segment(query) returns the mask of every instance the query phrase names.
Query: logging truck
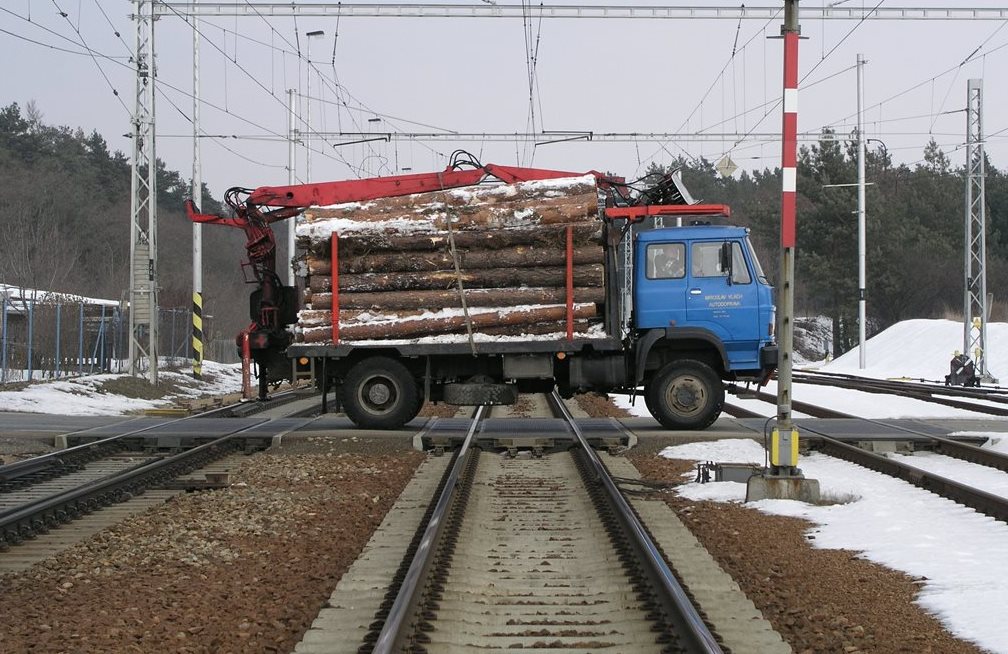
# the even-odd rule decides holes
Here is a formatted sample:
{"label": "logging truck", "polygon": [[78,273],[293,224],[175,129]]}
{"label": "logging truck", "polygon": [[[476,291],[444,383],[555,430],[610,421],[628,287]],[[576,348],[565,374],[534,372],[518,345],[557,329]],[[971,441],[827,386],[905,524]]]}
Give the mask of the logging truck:
{"label": "logging truck", "polygon": [[[703,429],[719,416],[724,400],[724,381],[766,382],[777,364],[773,294],[744,228],[728,225],[728,205],[695,203],[673,174],[643,188],[616,176],[482,164],[458,153],[443,172],[251,189],[233,188],[225,194],[232,216],[203,215],[186,203],[192,221],[234,226],[246,231],[248,263],[256,287],[250,298],[251,323],[237,338],[249,384],[249,369],[254,361],[262,400],[271,385],[307,373],[322,392],[324,408],[330,391],[353,423],[365,428],[396,429],[416,417],[424,400],[459,405],[510,404],[519,393],[557,390],[565,397],[588,391],[641,394],[652,416],[667,428]],[[301,289],[283,284],[276,273],[276,248],[271,223],[296,218]]]}

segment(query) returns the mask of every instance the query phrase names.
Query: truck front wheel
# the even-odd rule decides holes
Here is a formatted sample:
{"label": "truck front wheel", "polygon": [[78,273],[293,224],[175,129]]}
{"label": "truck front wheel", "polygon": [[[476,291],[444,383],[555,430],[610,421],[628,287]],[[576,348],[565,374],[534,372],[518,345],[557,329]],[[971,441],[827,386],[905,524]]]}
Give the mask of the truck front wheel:
{"label": "truck front wheel", "polygon": [[416,417],[421,405],[418,386],[410,372],[402,363],[386,357],[373,357],[359,362],[350,369],[340,388],[340,400],[346,414],[360,427],[378,429],[398,428]]}
{"label": "truck front wheel", "polygon": [[724,387],[715,371],[708,364],[694,360],[680,360],[668,363],[653,376],[645,390],[647,407],[655,418],[664,426],[671,429],[703,429],[711,425],[720,414],[724,400]]}

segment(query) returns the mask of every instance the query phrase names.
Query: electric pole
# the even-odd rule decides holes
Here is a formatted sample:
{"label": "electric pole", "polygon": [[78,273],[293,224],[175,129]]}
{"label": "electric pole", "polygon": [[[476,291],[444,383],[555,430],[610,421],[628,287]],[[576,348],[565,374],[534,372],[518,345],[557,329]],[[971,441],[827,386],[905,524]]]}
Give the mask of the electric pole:
{"label": "electric pole", "polygon": [[[288,185],[296,184],[295,170],[297,134],[295,104],[295,90],[288,89],[288,133],[289,137],[288,158]],[[296,228],[296,220],[289,220],[287,227],[288,261],[287,269],[288,285],[292,287],[296,285],[296,279],[293,261],[295,248]]]}
{"label": "electric pole", "polygon": [[312,126],[311,111],[311,101],[312,103],[311,88],[312,65],[310,55],[312,38],[324,36],[325,32],[321,30],[306,32],[307,48],[307,59],[308,66],[307,70],[306,129],[307,133],[306,144],[306,159],[305,182],[310,184],[312,180],[311,176],[312,144],[314,134]]}
{"label": "electric pole", "polygon": [[157,344],[158,340],[157,262],[156,244],[157,224],[156,154],[155,147],[155,88],[156,68],[154,60],[154,0],[135,0],[136,12],[132,17],[136,24],[136,45],[135,52],[136,76],[135,107],[133,117],[133,153],[131,171],[131,246],[129,353],[131,375],[138,375],[141,371],[140,360],[146,356],[149,382],[156,384],[158,380]]}
{"label": "electric pole", "polygon": [[989,383],[997,383],[987,368],[987,338],[988,302],[986,284],[985,201],[985,183],[984,140],[982,122],[982,79],[969,79],[967,98],[967,164],[965,221],[964,318],[964,354],[973,356],[976,373],[980,380]]}
{"label": "electric pole", "polygon": [[857,54],[857,65],[858,156],[857,165],[858,170],[857,193],[858,237],[858,255],[859,291],[858,314],[859,336],[859,368],[863,370],[866,365],[865,341],[866,333],[866,234],[865,189],[865,144],[863,120],[863,69],[865,61],[862,55]]}
{"label": "electric pole", "polygon": [[[202,223],[192,222],[192,259],[193,281],[192,312],[192,351],[193,377],[199,380],[202,376],[202,364],[204,355],[202,273]],[[200,35],[197,18],[194,11],[193,17],[193,162],[191,187],[192,199],[197,212],[202,212],[202,188],[199,131],[200,101],[199,58]]]}

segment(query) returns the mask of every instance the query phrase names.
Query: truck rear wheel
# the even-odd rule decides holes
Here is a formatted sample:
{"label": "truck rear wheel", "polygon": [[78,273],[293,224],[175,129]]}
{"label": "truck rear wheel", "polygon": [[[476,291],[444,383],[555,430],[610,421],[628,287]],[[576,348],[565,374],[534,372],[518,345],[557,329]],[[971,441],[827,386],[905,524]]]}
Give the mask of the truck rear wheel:
{"label": "truck rear wheel", "polygon": [[344,410],[355,424],[363,428],[385,429],[398,428],[416,417],[421,405],[419,389],[411,373],[402,363],[386,357],[373,357],[359,362],[350,369],[340,388],[340,399]]}
{"label": "truck rear wheel", "polygon": [[720,414],[724,400],[724,388],[719,377],[708,364],[694,360],[680,360],[668,363],[654,375],[645,389],[647,407],[652,414],[663,426],[673,429],[703,429],[711,425]]}

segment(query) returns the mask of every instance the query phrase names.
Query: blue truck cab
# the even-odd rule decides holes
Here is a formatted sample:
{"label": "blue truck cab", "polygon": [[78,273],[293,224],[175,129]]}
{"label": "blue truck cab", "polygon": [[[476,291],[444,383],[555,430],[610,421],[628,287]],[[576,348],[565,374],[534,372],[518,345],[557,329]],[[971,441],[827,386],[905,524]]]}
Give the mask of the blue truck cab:
{"label": "blue truck cab", "polygon": [[761,368],[760,351],[773,343],[774,304],[772,290],[749,242],[747,230],[740,227],[711,225],[655,229],[641,233],[637,239],[634,286],[635,326],[638,330],[656,329],[687,330],[708,335],[712,341],[723,344],[726,366],[729,371],[749,371]]}
{"label": "blue truck cab", "polygon": [[679,227],[665,227],[638,232],[634,245],[632,334],[636,344],[636,383],[643,386],[648,407],[658,420],[669,427],[704,427],[719,415],[724,393],[722,380],[765,382],[777,364],[777,350],[774,340],[775,307],[773,293],[748,238],[748,229],[735,226],[702,224]]}

